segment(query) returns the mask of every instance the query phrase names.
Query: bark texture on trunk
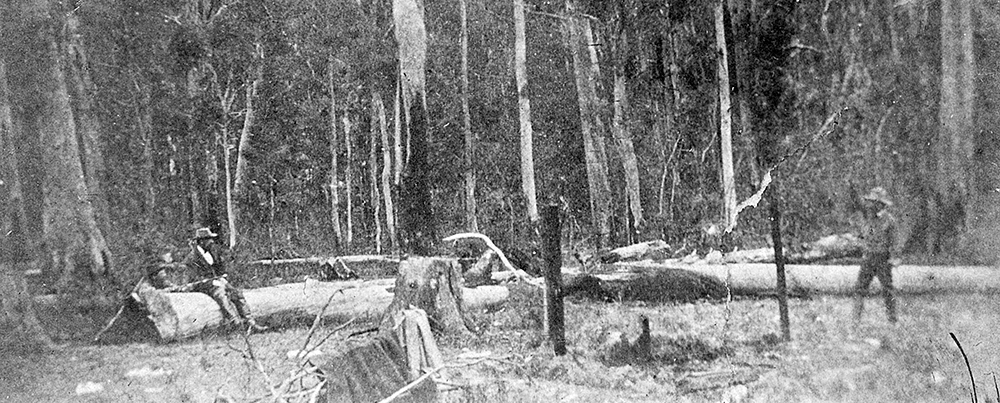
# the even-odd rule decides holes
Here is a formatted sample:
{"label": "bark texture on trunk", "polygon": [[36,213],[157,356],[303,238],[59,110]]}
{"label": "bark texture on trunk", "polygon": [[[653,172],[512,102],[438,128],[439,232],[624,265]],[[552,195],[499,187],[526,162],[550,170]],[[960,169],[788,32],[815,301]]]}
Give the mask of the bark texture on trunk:
{"label": "bark texture on trunk", "polygon": [[533,150],[533,130],[532,126],[530,100],[527,85],[525,19],[525,7],[524,0],[514,0],[515,60],[514,64],[518,97],[518,107],[520,127],[520,150],[522,190],[526,201],[527,214],[531,222],[537,222],[540,218],[537,205],[535,182]]}
{"label": "bark texture on trunk", "polygon": [[736,201],[733,158],[732,137],[732,122],[729,71],[729,65],[725,27],[725,0],[719,0],[715,7],[715,27],[716,47],[718,54],[717,70],[718,84],[720,147],[722,171],[723,205],[723,212],[726,228],[731,228],[735,226],[736,216]]}
{"label": "bark texture on trunk", "polygon": [[106,173],[103,150],[101,145],[102,131],[95,109],[94,101],[96,89],[90,73],[90,65],[79,28],[80,21],[74,13],[67,16],[68,56],[67,67],[70,74],[70,92],[85,178],[98,227],[104,232],[109,231],[109,222],[107,198],[103,189]]}
{"label": "bark texture on trunk", "polygon": [[340,249],[343,245],[343,234],[340,213],[340,203],[339,196],[340,192],[339,175],[339,142],[337,112],[335,73],[334,74],[335,66],[334,59],[330,57],[327,74],[327,82],[329,94],[329,120],[330,138],[329,136],[331,158],[330,163],[330,179],[329,186],[331,209],[331,220],[334,232],[335,248]]}
{"label": "bark texture on trunk", "polygon": [[[615,19],[613,25],[613,31],[610,35],[612,42],[612,53],[614,80],[612,93],[613,103],[612,133],[622,165],[625,181],[625,189],[626,203],[629,219],[629,231],[627,235],[628,242],[633,242],[638,230],[644,226],[644,216],[641,199],[639,166],[634,147],[631,130],[630,109],[628,93],[628,79],[632,73],[632,62],[628,50],[628,32],[633,29],[631,25],[631,11],[627,2],[620,1],[615,4]],[[661,132],[653,134],[659,136]]]}
{"label": "bark texture on trunk", "polygon": [[24,277],[25,268],[23,263],[30,259],[25,248],[25,215],[14,139],[20,134],[14,122],[6,66],[2,53],[0,53],[0,233],[6,234],[0,238],[0,345],[14,349],[21,349],[27,345],[48,346],[52,344],[37,318],[31,297],[27,289]]}
{"label": "bark texture on trunk", "polygon": [[383,200],[385,208],[385,220],[389,238],[390,249],[396,250],[398,243],[396,221],[396,215],[393,200],[394,195],[392,183],[393,168],[394,164],[392,159],[393,149],[390,145],[385,109],[381,94],[375,93],[373,96],[373,101],[378,115],[382,149],[382,160],[381,183]]}
{"label": "bark texture on trunk", "polygon": [[353,180],[354,182],[353,157],[352,125],[346,110],[342,118],[344,128],[345,166],[345,219],[346,223],[345,242],[345,250],[349,250],[353,241]]}
{"label": "bark texture on trunk", "polygon": [[17,74],[37,92],[30,94],[21,94],[21,99],[32,109],[28,114],[46,160],[42,167],[42,232],[44,260],[51,273],[58,277],[56,288],[60,293],[73,292],[90,295],[109,274],[111,255],[97,221],[91,193],[86,183],[76,126],[67,84],[65,56],[59,49],[57,29],[65,23],[46,1],[18,1],[12,11],[17,13],[18,26],[9,28],[25,41],[21,44],[31,50],[30,54],[10,59],[10,74]]}
{"label": "bark texture on trunk", "polygon": [[635,229],[642,228],[644,224],[644,215],[641,200],[639,168],[631,133],[628,127],[627,118],[628,114],[627,85],[624,75],[616,73],[614,87],[614,110],[613,133],[624,170],[626,193],[629,212],[632,218],[632,222]]}
{"label": "bark texture on trunk", "polygon": [[941,31],[940,35],[941,57],[939,115],[939,127],[938,138],[933,147],[937,162],[936,174],[932,184],[933,194],[929,204],[931,239],[927,241],[929,252],[933,254],[954,248],[965,224],[965,212],[972,192],[974,191],[972,169],[975,149],[976,69],[976,55],[974,47],[975,29],[974,12],[975,2],[956,0],[941,0]]}
{"label": "bark texture on trunk", "polygon": [[467,230],[474,232],[478,232],[475,165],[474,160],[476,152],[476,139],[472,131],[471,116],[469,105],[470,92],[469,85],[468,40],[468,23],[467,0],[460,0],[461,26],[461,90],[464,140],[463,158],[464,162],[465,208],[465,218]]}
{"label": "bark texture on trunk", "polygon": [[428,157],[430,129],[425,86],[426,82],[426,61],[427,39],[422,2],[415,0],[393,0],[393,15],[395,23],[395,36],[398,46],[401,80],[401,103],[403,108],[408,150],[400,194],[400,237],[403,251],[419,255],[429,255],[437,239],[429,186],[429,175],[432,168]]}
{"label": "bark texture on trunk", "polygon": [[369,152],[367,164],[368,164],[369,194],[369,204],[372,209],[372,221],[374,225],[374,241],[377,255],[382,253],[382,237],[383,229],[381,217],[381,205],[379,188],[378,157],[378,149],[380,142],[379,124],[378,113],[373,97],[370,110],[369,131]]}
{"label": "bark texture on trunk", "polygon": [[584,145],[593,227],[596,235],[595,242],[598,249],[607,245],[610,237],[611,199],[607,161],[605,127],[600,115],[602,105],[599,100],[596,87],[599,77],[594,74],[596,69],[594,65],[596,53],[592,48],[592,38],[589,27],[591,23],[584,17],[574,16],[575,9],[571,2],[566,3],[571,16],[565,23],[569,38],[569,48],[574,68]]}
{"label": "bark texture on trunk", "polygon": [[245,215],[244,210],[250,205],[247,201],[248,173],[248,155],[250,155],[252,131],[256,113],[254,103],[257,96],[258,88],[263,80],[263,63],[264,57],[261,42],[255,43],[256,51],[254,74],[246,86],[244,97],[245,103],[244,118],[236,153],[236,164],[233,178],[232,203],[230,209],[230,248],[235,248],[239,246],[239,227],[241,218]]}

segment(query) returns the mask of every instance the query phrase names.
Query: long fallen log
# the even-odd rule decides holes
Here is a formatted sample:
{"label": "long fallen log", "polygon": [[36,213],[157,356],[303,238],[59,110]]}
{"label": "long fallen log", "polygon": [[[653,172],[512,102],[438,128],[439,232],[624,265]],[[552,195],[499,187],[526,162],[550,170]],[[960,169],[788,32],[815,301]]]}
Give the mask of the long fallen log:
{"label": "long fallen log", "polygon": [[[826,236],[815,241],[801,244],[790,248],[785,257],[787,263],[798,264],[805,264],[828,260],[861,256],[862,246],[861,240],[855,234],[845,233]],[[707,264],[720,263],[757,263],[774,262],[774,251],[772,247],[743,250],[731,252],[722,256],[720,261],[708,261]]]}
{"label": "long fallen log", "polygon": [[397,257],[382,255],[349,255],[347,256],[324,256],[284,259],[264,259],[252,261],[245,264],[249,270],[260,270],[273,277],[294,277],[306,275],[321,280],[344,280],[354,278],[379,278],[395,276],[400,261]]}
{"label": "long fallen log", "polygon": [[[244,290],[244,297],[259,322],[271,326],[314,317],[322,311],[324,318],[337,319],[379,319],[393,299],[394,279],[381,279],[364,281],[345,281],[333,283],[315,281]],[[222,315],[217,303],[205,294],[197,293],[170,293],[150,288],[146,288],[137,293],[139,297],[134,305],[145,308],[145,315],[140,317],[151,323],[162,341],[184,339],[224,325]],[[482,286],[463,289],[463,298],[466,309],[479,309],[502,304],[510,294],[504,286]]]}
{"label": "long fallen log", "polygon": [[563,271],[563,296],[576,296],[593,300],[613,301],[680,302],[702,299],[721,299],[730,294],[724,282],[715,277],[683,269],[665,267],[651,270],[627,272],[583,274]]}
{"label": "long fallen log", "polygon": [[348,264],[359,263],[385,262],[386,263],[399,263],[399,259],[395,257],[382,255],[349,255],[347,256],[321,257],[295,258],[287,259],[264,259],[248,262],[248,264],[271,265],[293,264],[314,263],[318,264],[330,261],[340,261]]}
{"label": "long fallen log", "polygon": [[[903,265],[893,269],[893,284],[899,294],[989,292],[1000,290],[1000,270],[992,267],[978,266],[964,267]],[[637,263],[619,263],[612,266],[618,269],[617,275],[624,273],[631,275],[634,282],[641,282],[650,277],[679,270],[715,279],[723,284],[733,295],[766,295],[774,292],[776,281],[776,270],[773,264],[684,265],[678,264],[672,265],[641,262]],[[858,265],[786,265],[786,280],[789,291],[798,294],[849,294],[853,292],[859,269]],[[881,286],[876,280],[869,291],[875,293]]]}
{"label": "long fallen log", "polygon": [[629,260],[638,260],[654,254],[665,254],[669,252],[670,245],[662,240],[654,240],[616,248],[609,251],[598,256],[599,263],[607,264]]}

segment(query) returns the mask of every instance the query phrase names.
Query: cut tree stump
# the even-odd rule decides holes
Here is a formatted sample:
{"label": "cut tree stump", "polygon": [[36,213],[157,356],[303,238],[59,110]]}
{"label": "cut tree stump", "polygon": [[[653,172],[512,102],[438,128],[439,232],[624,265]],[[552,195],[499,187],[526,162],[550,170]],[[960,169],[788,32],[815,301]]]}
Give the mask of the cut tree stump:
{"label": "cut tree stump", "polygon": [[[435,370],[445,364],[431,332],[426,314],[420,310],[402,310],[395,319],[400,325],[394,333],[383,334],[362,345],[354,347],[335,356],[324,358],[324,363],[318,366],[326,378],[325,396],[329,402],[374,402],[396,396],[394,402],[424,402],[437,401],[437,391],[435,382],[425,377],[421,383],[413,383],[424,374]],[[403,393],[398,392],[407,388],[411,388]]]}
{"label": "cut tree stump", "polygon": [[[313,318],[322,311],[324,318],[346,320],[353,318],[376,320],[380,319],[394,298],[394,279],[329,282],[310,281],[255,289],[244,289],[244,297],[258,321],[273,327]],[[222,315],[217,303],[208,296],[200,293],[168,293],[149,287],[145,287],[136,293],[139,298],[130,302],[128,310],[134,311],[124,316],[117,326],[128,328],[153,327],[160,340],[167,341],[187,338],[224,325]],[[480,309],[504,304],[509,294],[508,288],[501,286],[484,286],[460,290],[465,309]],[[329,306],[322,310],[328,300]],[[114,328],[109,333],[117,332]]]}
{"label": "cut tree stump", "polygon": [[408,257],[400,262],[399,271],[395,284],[396,293],[383,318],[380,333],[391,331],[394,326],[393,319],[400,311],[414,307],[424,310],[435,330],[451,334],[468,334],[472,328],[465,316],[465,299],[461,269],[456,258],[421,257]]}

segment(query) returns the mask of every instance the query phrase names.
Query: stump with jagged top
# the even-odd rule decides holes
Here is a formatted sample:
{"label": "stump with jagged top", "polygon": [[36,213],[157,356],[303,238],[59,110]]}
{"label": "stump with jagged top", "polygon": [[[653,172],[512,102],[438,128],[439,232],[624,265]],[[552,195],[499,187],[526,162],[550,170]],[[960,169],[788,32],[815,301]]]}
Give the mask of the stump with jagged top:
{"label": "stump with jagged top", "polygon": [[429,318],[431,326],[437,331],[449,334],[468,334],[471,328],[466,318],[463,303],[461,267],[455,258],[422,257],[409,257],[403,259],[400,263],[394,290],[394,299],[386,310],[380,328],[380,333],[386,333],[394,327],[393,319],[399,312],[412,306],[424,310]]}

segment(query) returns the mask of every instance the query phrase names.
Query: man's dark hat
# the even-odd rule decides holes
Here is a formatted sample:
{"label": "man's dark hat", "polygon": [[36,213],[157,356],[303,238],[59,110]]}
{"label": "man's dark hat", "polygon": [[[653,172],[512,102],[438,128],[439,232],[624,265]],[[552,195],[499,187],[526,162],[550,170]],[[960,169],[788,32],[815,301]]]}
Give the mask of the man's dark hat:
{"label": "man's dark hat", "polygon": [[218,237],[218,234],[214,233],[210,229],[206,227],[206,228],[197,228],[193,237],[194,240],[209,239],[214,239]]}
{"label": "man's dark hat", "polygon": [[884,188],[880,187],[875,187],[867,194],[862,198],[865,200],[877,201],[883,204],[888,207],[893,205],[890,197],[888,193]]}

